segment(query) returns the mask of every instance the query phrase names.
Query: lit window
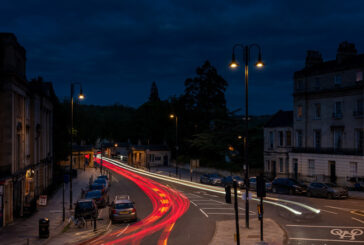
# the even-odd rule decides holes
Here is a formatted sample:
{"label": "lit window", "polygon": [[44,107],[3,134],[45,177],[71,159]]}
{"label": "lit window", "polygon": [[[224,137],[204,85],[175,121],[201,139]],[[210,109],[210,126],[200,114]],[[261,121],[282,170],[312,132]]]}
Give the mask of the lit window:
{"label": "lit window", "polygon": [[303,109],[302,105],[299,105],[297,108],[297,120],[303,119],[302,118],[303,113]]}

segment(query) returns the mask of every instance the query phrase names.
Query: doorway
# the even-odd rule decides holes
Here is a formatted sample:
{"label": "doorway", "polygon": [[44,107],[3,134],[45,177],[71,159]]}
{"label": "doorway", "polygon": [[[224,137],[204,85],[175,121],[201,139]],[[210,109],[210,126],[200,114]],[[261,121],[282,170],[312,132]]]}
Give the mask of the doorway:
{"label": "doorway", "polygon": [[276,161],[271,160],[273,161],[271,161],[272,165],[272,177],[275,178],[276,176]]}
{"label": "doorway", "polygon": [[336,183],[337,176],[336,175],[336,165],[335,161],[329,161],[329,166],[330,182],[332,183]]}

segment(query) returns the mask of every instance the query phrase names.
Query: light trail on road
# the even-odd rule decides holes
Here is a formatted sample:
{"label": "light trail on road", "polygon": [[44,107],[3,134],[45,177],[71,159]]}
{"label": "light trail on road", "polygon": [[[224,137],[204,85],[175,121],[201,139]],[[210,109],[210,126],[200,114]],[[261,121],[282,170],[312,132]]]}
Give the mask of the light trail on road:
{"label": "light trail on road", "polygon": [[[120,235],[121,229],[116,231],[82,243],[80,244],[87,244],[91,242],[94,244],[103,244],[107,245],[118,244],[130,244],[137,245],[141,243],[142,239],[149,235],[153,234],[160,231],[161,235],[157,243],[159,245],[166,245],[177,220],[187,211],[190,205],[188,198],[181,193],[175,190],[150,179],[142,176],[115,165],[103,159],[103,166],[113,171],[134,182],[148,197],[152,203],[153,209],[151,213],[145,218],[129,226],[129,228]],[[96,159],[97,163],[101,160]]]}

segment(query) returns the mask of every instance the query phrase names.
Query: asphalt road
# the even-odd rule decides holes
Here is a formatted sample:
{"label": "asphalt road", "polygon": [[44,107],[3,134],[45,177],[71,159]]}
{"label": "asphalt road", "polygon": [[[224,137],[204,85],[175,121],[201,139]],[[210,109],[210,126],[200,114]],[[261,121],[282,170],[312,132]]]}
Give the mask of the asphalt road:
{"label": "asphalt road", "polygon": [[[287,232],[288,244],[312,245],[321,244],[364,244],[364,200],[330,200],[319,198],[311,198],[300,196],[269,194],[264,208],[265,216],[273,219]],[[208,244],[214,235],[216,221],[234,219],[234,210],[232,204],[226,204],[224,194],[189,187],[173,182],[147,177],[150,179],[176,190],[189,199],[190,205],[188,209],[174,224],[169,235],[168,244]],[[112,186],[110,193],[110,199],[116,194],[129,194],[136,204],[139,220],[146,218],[153,211],[153,206],[148,196],[133,181],[113,171]],[[161,244],[162,229],[143,238],[140,244]],[[121,237],[130,230],[133,224],[113,224],[109,232],[113,234],[117,233]],[[250,200],[250,219],[257,219],[256,208],[257,200]],[[245,218],[245,202],[239,198],[239,218]],[[306,207],[302,207],[302,204],[321,210],[318,214]],[[295,214],[287,209],[289,208],[302,214]],[[102,239],[93,243],[98,244],[104,243]]]}

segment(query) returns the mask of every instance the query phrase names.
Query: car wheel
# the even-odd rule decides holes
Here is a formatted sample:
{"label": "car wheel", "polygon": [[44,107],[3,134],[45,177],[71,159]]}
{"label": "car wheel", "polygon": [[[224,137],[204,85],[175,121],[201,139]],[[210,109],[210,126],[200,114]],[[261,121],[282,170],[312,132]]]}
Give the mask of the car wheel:
{"label": "car wheel", "polygon": [[333,197],[332,193],[328,193],[327,196],[328,199],[332,199]]}
{"label": "car wheel", "polygon": [[277,191],[276,187],[273,187],[272,190],[273,193],[277,193]]}

